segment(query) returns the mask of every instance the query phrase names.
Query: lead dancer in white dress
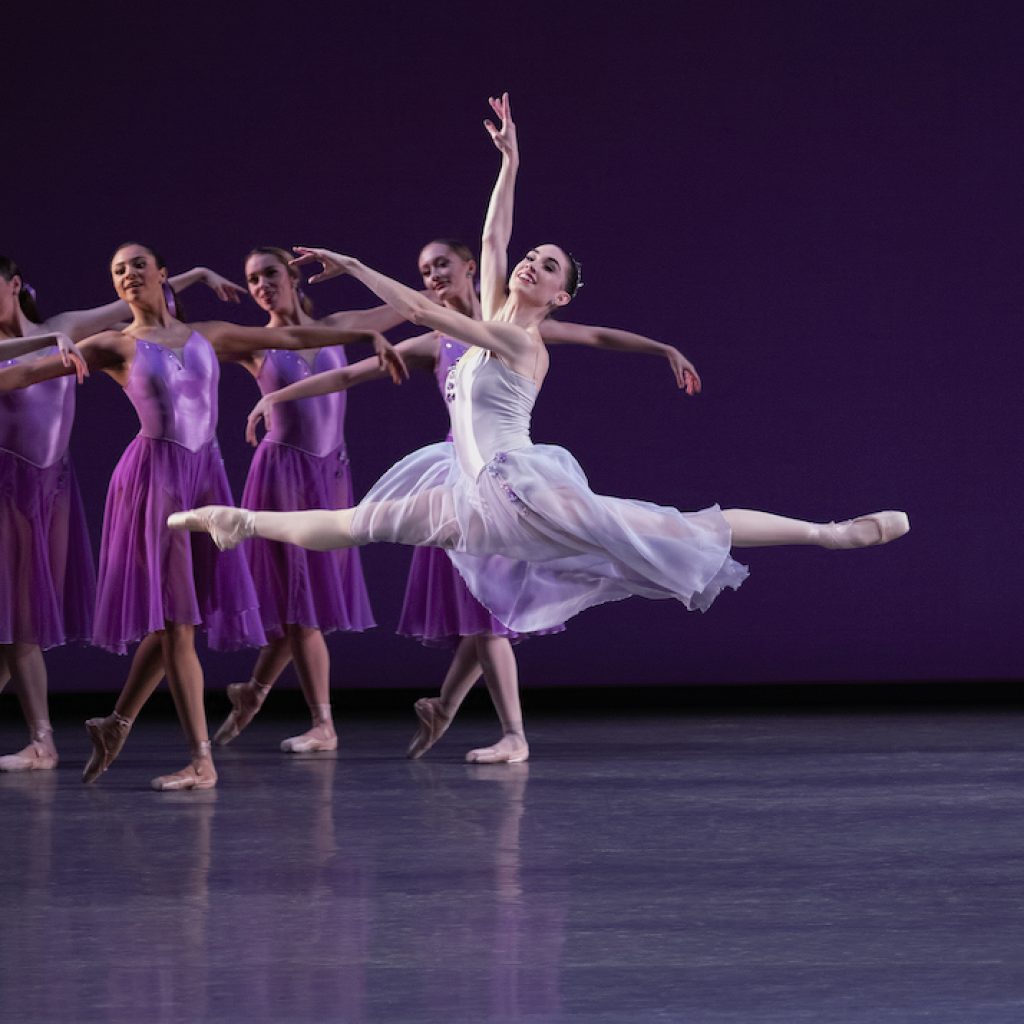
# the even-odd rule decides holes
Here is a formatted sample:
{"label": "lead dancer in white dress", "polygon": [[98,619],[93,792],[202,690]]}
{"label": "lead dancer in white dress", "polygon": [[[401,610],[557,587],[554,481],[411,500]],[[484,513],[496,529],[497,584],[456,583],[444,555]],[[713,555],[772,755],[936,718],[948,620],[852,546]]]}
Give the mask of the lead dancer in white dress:
{"label": "lead dancer in white dress", "polygon": [[[531,412],[548,368],[548,355],[538,325],[554,310],[570,302],[579,275],[578,264],[563,247],[548,243],[533,248],[514,268],[505,291],[506,254],[504,245],[484,246],[481,264],[483,323],[434,304],[415,291],[349,257],[323,249],[297,247],[298,262],[323,264],[313,282],[346,273],[360,280],[407,319],[459,339],[471,347],[450,373],[447,388],[454,444],[440,443],[415,451],[386,472],[354,509],[273,513],[211,506],[172,515],[172,528],[209,531],[218,545],[231,548],[252,535],[320,550],[383,541],[444,547],[476,598],[510,628],[523,633],[548,628],[593,605],[630,596],[679,599],[688,609],[705,610],[724,587],[738,587],[748,571],[730,556],[731,547],[814,545],[832,549],[872,546],[893,540],[910,530],[905,512],[877,512],[839,523],[813,523],[754,510],[710,508],[691,514],[646,502],[595,495],[574,457],[562,447],[532,444],[529,431]],[[502,124],[484,123],[503,157],[488,213],[488,226],[507,213],[507,224],[484,235],[507,242],[511,232],[511,209],[505,205],[514,130],[507,95],[490,103]]]}

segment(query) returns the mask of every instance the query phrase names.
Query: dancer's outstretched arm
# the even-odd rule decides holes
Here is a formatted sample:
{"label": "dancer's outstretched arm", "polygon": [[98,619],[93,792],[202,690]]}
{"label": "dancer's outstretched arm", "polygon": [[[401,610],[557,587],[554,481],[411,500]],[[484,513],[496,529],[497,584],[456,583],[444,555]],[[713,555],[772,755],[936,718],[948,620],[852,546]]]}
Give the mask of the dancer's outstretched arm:
{"label": "dancer's outstretched arm", "polygon": [[225,361],[241,361],[253,352],[273,348],[294,350],[364,342],[372,343],[381,367],[387,369],[396,383],[408,376],[404,363],[391,344],[377,331],[351,330],[313,325],[294,325],[282,327],[248,327],[224,321],[209,321],[190,325],[211,342],[219,358]]}
{"label": "dancer's outstretched arm", "polygon": [[[47,318],[41,326],[47,330],[63,333],[76,342],[92,336],[120,322],[127,322],[131,317],[130,309],[124,301],[118,300],[94,308],[62,312]],[[239,302],[240,297],[247,294],[244,289],[206,267],[195,267],[187,271],[169,278],[168,282],[175,291],[182,291],[198,283],[206,284],[223,301]]]}
{"label": "dancer's outstretched arm", "polygon": [[703,384],[693,364],[674,346],[631,332],[599,326],[585,325],[547,319],[538,326],[545,344],[571,344],[603,349],[660,356],[667,359],[678,387],[690,395],[699,393]]}
{"label": "dancer's outstretched arm", "polygon": [[[272,428],[272,410],[277,404],[346,390],[363,383],[386,378],[389,372],[382,368],[378,360],[373,358],[363,360],[345,367],[312,375],[261,397],[248,416],[246,427],[246,438],[254,447],[258,442],[257,429],[259,422],[263,420],[266,431]],[[396,353],[400,356],[407,368],[432,368],[436,357],[437,337],[435,331],[403,341],[395,346]]]}
{"label": "dancer's outstretched arm", "polygon": [[55,345],[58,349],[62,365],[66,368],[74,366],[80,384],[89,371],[85,359],[68,336],[59,332],[48,332],[0,341],[0,361],[12,359]]}
{"label": "dancer's outstretched arm", "polygon": [[490,120],[485,120],[484,125],[502,158],[498,175],[492,191],[485,219],[481,243],[480,279],[481,283],[481,306],[484,318],[493,319],[498,315],[507,298],[508,248],[513,227],[515,187],[519,163],[519,154],[516,127],[512,119],[509,99],[507,91],[500,99],[489,98],[490,105],[500,120],[500,126],[496,127]]}
{"label": "dancer's outstretched arm", "polygon": [[321,263],[324,269],[310,278],[311,284],[347,273],[359,280],[398,311],[406,320],[441,332],[467,344],[481,347],[502,356],[515,370],[518,359],[532,351],[536,344],[524,329],[510,323],[473,320],[461,313],[435,304],[413,289],[367,266],[354,257],[340,254],[327,249],[296,245],[293,250],[299,254],[294,264]]}
{"label": "dancer's outstretched arm", "polygon": [[[38,359],[22,362],[0,370],[0,392],[16,390],[47,380],[75,373],[80,381],[92,370],[106,370],[116,377],[116,370],[124,365],[135,345],[135,339],[119,331],[111,330],[102,332],[73,346],[74,355],[62,348],[59,354]],[[55,344],[52,339],[43,344]]]}

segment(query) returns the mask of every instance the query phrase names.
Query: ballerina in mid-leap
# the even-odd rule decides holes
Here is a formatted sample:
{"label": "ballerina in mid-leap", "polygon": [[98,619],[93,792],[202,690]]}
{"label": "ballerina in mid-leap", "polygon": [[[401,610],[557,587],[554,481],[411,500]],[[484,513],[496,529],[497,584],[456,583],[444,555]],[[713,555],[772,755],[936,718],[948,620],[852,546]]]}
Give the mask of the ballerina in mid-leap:
{"label": "ballerina in mid-leap", "polygon": [[[878,512],[837,523],[814,523],[755,510],[710,508],[689,514],[647,502],[595,495],[574,457],[563,448],[531,442],[530,416],[548,368],[548,355],[539,326],[552,311],[568,303],[579,281],[579,264],[565,248],[548,242],[530,250],[505,281],[506,253],[500,246],[485,246],[481,260],[482,322],[436,304],[349,256],[318,248],[297,247],[298,262],[323,264],[313,282],[346,273],[360,280],[407,319],[463,341],[471,347],[450,372],[446,385],[454,444],[440,443],[415,451],[387,471],[354,509],[273,513],[211,505],[170,516],[170,527],[210,532],[216,544],[227,549],[254,535],[319,550],[383,541],[444,548],[476,598],[512,630],[527,632],[548,628],[593,605],[630,596],[679,599],[688,609],[706,609],[724,587],[738,588],[748,571],[731,557],[731,547],[813,545],[834,549],[872,546],[892,541],[909,531],[909,518],[901,511]],[[507,95],[490,101],[501,125],[484,122],[503,158],[487,216],[492,219],[509,173],[514,131]]]}

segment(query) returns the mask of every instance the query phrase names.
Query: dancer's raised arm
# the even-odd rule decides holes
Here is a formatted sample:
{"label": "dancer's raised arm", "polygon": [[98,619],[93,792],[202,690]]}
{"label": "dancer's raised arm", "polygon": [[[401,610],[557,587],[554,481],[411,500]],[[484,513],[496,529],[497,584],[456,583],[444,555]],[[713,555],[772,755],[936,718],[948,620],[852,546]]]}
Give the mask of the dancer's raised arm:
{"label": "dancer's raised arm", "polygon": [[484,125],[502,156],[501,165],[489,202],[482,235],[480,276],[481,286],[481,305],[484,318],[493,319],[498,315],[507,298],[508,249],[513,227],[515,186],[519,163],[519,154],[516,128],[512,119],[509,99],[507,91],[500,99],[489,97],[489,103],[501,122],[497,128],[491,120],[485,120]]}

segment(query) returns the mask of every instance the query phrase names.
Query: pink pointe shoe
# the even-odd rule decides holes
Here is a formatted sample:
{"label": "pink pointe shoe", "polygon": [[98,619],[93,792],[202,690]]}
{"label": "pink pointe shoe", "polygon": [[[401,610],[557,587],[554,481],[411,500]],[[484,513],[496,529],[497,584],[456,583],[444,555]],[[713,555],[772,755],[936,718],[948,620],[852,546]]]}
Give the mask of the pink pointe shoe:
{"label": "pink pointe shoe", "polygon": [[19,752],[0,757],[0,772],[20,772],[40,770],[52,770],[57,768],[59,760],[58,755],[51,741],[47,743],[38,739],[34,739],[24,748]]}
{"label": "pink pointe shoe", "polygon": [[255,535],[254,511],[228,506],[212,505],[172,514],[167,518],[167,527],[173,530],[186,530],[194,532],[207,532],[220,550],[229,550],[235,548],[245,540]]}
{"label": "pink pointe shoe", "polygon": [[232,710],[215,734],[214,743],[220,746],[227,745],[247,727],[260,709],[269,691],[269,687],[262,687],[250,682],[230,684],[227,688],[227,695],[232,705]]}
{"label": "pink pointe shoe", "polygon": [[215,788],[217,781],[217,773],[213,763],[209,741],[203,741],[199,746],[190,764],[180,771],[155,778],[150,783],[153,789],[159,791],[204,790]]}
{"label": "pink pointe shoe", "polygon": [[85,726],[94,747],[82,775],[82,783],[91,783],[101,774],[106,771],[121,751],[132,725],[132,721],[114,712],[109,716],[87,720]]}
{"label": "pink pointe shoe", "polygon": [[529,747],[524,737],[516,734],[506,734],[499,742],[489,747],[470,750],[466,755],[466,762],[480,764],[496,764],[500,763],[515,764],[525,762],[529,759]]}
{"label": "pink pointe shoe", "polygon": [[333,726],[329,723],[321,723],[314,726],[306,733],[283,740],[280,745],[281,752],[289,753],[305,753],[335,751],[338,747],[338,739]]}
{"label": "pink pointe shoe", "polygon": [[832,549],[848,549],[885,544],[904,536],[910,529],[909,518],[905,512],[888,510],[858,517],[854,519],[838,523],[831,523],[826,526],[822,546]]}
{"label": "pink pointe shoe", "polygon": [[408,747],[406,756],[411,759],[417,759],[423,756],[440,738],[451,724],[451,717],[443,712],[439,698],[421,698],[415,702],[414,709],[419,721],[416,731]]}

